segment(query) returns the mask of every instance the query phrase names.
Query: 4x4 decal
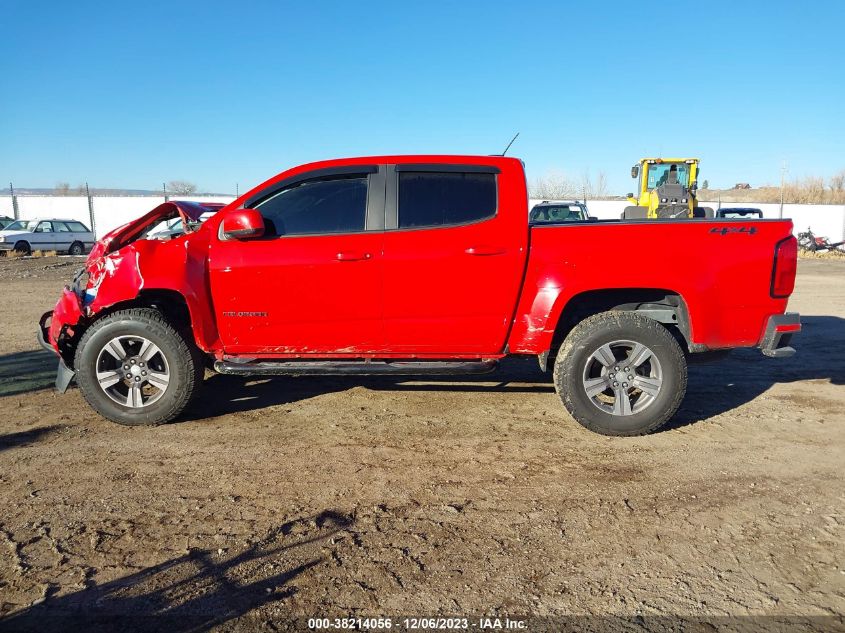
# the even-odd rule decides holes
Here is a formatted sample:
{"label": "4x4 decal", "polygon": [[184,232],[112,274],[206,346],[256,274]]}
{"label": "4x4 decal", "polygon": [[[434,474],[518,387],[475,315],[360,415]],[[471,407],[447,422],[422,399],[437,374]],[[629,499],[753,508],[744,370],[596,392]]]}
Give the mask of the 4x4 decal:
{"label": "4x4 decal", "polygon": [[753,236],[757,231],[756,227],[740,226],[742,227],[715,227],[709,230],[710,234],[716,234],[725,235],[731,233],[746,233]]}

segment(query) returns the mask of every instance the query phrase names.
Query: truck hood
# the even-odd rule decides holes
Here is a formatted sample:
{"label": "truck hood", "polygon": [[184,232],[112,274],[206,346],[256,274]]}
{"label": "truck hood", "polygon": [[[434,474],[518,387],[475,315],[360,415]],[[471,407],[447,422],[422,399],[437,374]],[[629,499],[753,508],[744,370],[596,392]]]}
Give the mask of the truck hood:
{"label": "truck hood", "polygon": [[123,225],[111,231],[98,240],[90,253],[86,264],[89,268],[101,259],[104,255],[116,251],[139,238],[142,234],[152,226],[168,218],[181,218],[186,228],[189,222],[197,222],[203,214],[212,211],[216,211],[226,205],[218,203],[203,203],[184,201],[168,201],[156,207],[148,213],[133,221]]}

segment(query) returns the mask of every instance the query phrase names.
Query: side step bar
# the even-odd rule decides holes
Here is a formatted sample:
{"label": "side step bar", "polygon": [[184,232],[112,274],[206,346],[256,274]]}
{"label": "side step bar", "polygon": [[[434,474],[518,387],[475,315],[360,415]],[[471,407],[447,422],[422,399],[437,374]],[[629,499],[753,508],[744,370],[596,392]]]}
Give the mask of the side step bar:
{"label": "side step bar", "polygon": [[279,375],[290,376],[353,375],[461,375],[490,373],[498,367],[498,360],[466,361],[281,361],[275,362],[269,361],[236,362],[219,360],[214,363],[214,370],[222,374],[245,376]]}

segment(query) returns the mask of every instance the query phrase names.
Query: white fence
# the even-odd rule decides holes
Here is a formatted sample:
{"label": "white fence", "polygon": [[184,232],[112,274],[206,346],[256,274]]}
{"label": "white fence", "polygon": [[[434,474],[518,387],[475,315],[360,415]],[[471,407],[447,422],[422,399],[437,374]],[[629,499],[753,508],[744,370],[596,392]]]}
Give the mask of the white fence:
{"label": "white fence", "polygon": [[[98,238],[113,229],[143,215],[165,201],[164,196],[93,196],[91,200],[94,229]],[[89,210],[89,199],[85,196],[16,196],[19,219],[50,218],[62,218],[79,220],[86,225],[91,225],[91,214]],[[170,196],[169,200],[192,200],[204,202],[220,202],[227,203],[233,200],[233,196]],[[0,196],[0,216],[15,217],[12,196]]]}
{"label": "white fence", "polygon": [[[146,196],[99,197],[94,195],[92,202],[95,232],[99,237],[114,228],[140,216],[164,202],[164,197]],[[810,228],[817,236],[826,236],[832,241],[845,240],[845,205],[784,204],[783,216],[793,220],[796,233]],[[76,219],[90,226],[91,222],[87,196],[17,196],[18,218],[25,219],[48,217]],[[589,213],[601,219],[616,219],[620,216],[628,201],[587,201]],[[761,208],[765,218],[778,218],[780,205],[776,203],[722,203],[723,207],[739,206]],[[182,199],[211,202],[229,202],[235,198],[229,196],[172,196],[174,200]],[[12,196],[0,196],[0,216],[15,217]],[[701,202],[707,206],[718,208],[718,202]],[[530,200],[532,206],[541,200]]]}
{"label": "white fence", "polygon": [[[801,204],[783,204],[783,218],[793,220],[795,233],[802,232],[809,227],[816,236],[826,236],[833,242],[845,240],[845,205]],[[601,219],[618,219],[628,202],[623,200],[611,201],[586,201],[590,214]],[[762,209],[764,218],[776,220],[779,216],[780,203],[756,203],[752,202],[734,203],[728,203],[722,202],[722,208],[735,207],[750,207]],[[718,208],[718,202],[704,202],[700,205]],[[542,200],[530,200],[531,207]]]}

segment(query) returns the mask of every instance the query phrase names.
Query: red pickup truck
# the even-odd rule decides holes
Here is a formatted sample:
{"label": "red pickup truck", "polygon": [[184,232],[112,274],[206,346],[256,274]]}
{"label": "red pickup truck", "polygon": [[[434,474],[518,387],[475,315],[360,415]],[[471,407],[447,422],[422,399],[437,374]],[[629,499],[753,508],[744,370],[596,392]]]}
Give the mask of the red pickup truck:
{"label": "red pickup truck", "polygon": [[187,226],[209,209],[197,203],[169,202],[105,236],[94,248],[84,268],[39,325],[39,339],[60,356],[57,386],[63,392],[74,377],[90,405],[106,418],[126,425],[163,423],[180,415],[198,391],[206,368],[241,376],[269,375],[378,374],[406,375],[486,373],[507,355],[535,355],[542,370],[552,370],[555,387],[569,413],[585,427],[608,435],[637,435],[657,430],[673,416],[685,395],[688,355],[740,347],[758,347],[770,357],[791,355],[790,338],[801,329],[798,314],[784,314],[795,280],[797,248],[790,220],[591,220],[530,225],[523,162],[507,157],[437,155],[354,158],[306,164],[281,173],[220,210],[197,229],[168,241],[147,238],[155,226],[179,216]]}

